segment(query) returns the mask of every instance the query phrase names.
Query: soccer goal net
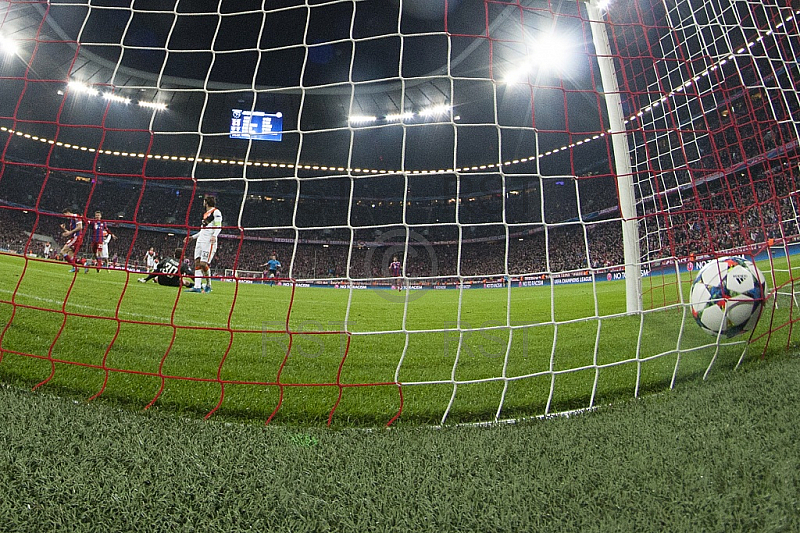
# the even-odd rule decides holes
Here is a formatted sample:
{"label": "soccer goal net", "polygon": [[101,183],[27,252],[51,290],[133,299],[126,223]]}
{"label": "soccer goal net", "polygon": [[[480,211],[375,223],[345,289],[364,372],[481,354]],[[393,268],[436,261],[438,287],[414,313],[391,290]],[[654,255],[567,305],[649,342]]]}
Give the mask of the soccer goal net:
{"label": "soccer goal net", "polygon": [[254,271],[242,270],[224,269],[224,279],[237,280],[261,281],[262,279],[267,277],[266,271]]}
{"label": "soccer goal net", "polygon": [[[581,410],[667,388],[797,342],[798,221],[800,36],[797,9],[784,0],[610,0],[511,0],[300,0],[36,1],[0,1],[0,378],[82,396],[236,418],[303,423],[379,424],[495,421]],[[692,290],[696,272],[708,263],[729,270],[700,278],[705,290]],[[751,314],[733,313],[739,296],[749,298]],[[135,284],[143,271],[154,271],[158,284]],[[182,290],[163,282],[183,276],[194,284]],[[711,316],[721,329],[709,336]]]}

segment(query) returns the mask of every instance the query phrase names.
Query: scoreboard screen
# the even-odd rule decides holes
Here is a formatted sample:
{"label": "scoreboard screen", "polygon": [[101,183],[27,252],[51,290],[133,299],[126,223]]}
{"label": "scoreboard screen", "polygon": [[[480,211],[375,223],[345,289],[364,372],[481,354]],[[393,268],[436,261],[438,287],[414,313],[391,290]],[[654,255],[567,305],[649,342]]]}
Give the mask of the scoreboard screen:
{"label": "scoreboard screen", "polygon": [[237,109],[233,109],[231,113],[230,138],[275,141],[281,141],[282,137],[282,113],[270,114],[259,111],[253,111]]}

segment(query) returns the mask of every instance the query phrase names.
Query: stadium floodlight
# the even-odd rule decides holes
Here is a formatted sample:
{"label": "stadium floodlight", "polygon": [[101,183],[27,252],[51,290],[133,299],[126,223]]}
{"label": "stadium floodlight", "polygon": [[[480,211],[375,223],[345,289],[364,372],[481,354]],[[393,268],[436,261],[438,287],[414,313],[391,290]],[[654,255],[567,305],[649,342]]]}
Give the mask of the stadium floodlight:
{"label": "stadium floodlight", "polygon": [[403,113],[385,115],[385,120],[388,122],[401,122],[407,120],[409,120],[414,117],[414,112],[405,112]]}
{"label": "stadium floodlight", "polygon": [[354,124],[365,124],[377,121],[377,117],[373,116],[363,115],[351,115],[349,118],[349,123]]}
{"label": "stadium floodlight", "polygon": [[566,40],[554,34],[548,34],[543,36],[535,41],[534,51],[530,58],[535,66],[551,70],[560,70],[568,61],[569,56],[568,52],[571,46]]}
{"label": "stadium floodlight", "polygon": [[112,93],[107,92],[103,94],[103,98],[107,100],[121,103],[126,104],[130,104],[131,100],[128,98],[113,94]]}
{"label": "stadium floodlight", "polygon": [[158,110],[167,110],[167,105],[163,103],[139,101],[138,104],[141,107],[153,109]]}
{"label": "stadium floodlight", "polygon": [[508,85],[512,85],[520,82],[528,76],[532,69],[530,65],[527,64],[513,70],[506,75],[504,81]]}
{"label": "stadium floodlight", "polygon": [[18,49],[15,41],[4,36],[0,35],[0,50],[4,53],[9,55],[17,53]]}
{"label": "stadium floodlight", "polygon": [[73,91],[81,93],[88,94],[93,96],[97,96],[101,93],[97,89],[78,81],[72,81],[68,82],[68,88]]}
{"label": "stadium floodlight", "polygon": [[569,64],[571,44],[566,39],[551,33],[532,40],[529,55],[506,75],[504,82],[509,85],[520,82],[531,73],[535,71],[542,73],[546,72],[563,74]]}
{"label": "stadium floodlight", "polygon": [[419,113],[420,116],[425,117],[430,117],[447,115],[451,111],[452,107],[446,104],[440,104],[425,109]]}

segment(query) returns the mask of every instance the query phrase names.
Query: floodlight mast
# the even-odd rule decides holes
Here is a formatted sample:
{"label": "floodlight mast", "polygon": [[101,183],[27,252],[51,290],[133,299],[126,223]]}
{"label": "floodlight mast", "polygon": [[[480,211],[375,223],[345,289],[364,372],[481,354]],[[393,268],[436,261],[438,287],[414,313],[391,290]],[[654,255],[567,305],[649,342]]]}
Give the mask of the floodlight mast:
{"label": "floodlight mast", "polygon": [[629,314],[642,312],[642,299],[641,262],[633,174],[618,82],[616,76],[614,62],[607,31],[601,10],[608,2],[604,0],[587,0],[585,2],[603,87],[603,92],[609,120],[609,130],[608,134],[611,138],[622,222],[626,288],[626,310]]}

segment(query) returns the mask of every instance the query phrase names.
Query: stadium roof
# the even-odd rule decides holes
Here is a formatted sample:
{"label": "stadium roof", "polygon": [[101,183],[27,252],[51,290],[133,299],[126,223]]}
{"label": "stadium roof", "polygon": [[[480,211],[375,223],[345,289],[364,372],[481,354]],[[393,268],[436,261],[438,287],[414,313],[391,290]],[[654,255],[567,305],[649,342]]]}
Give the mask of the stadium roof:
{"label": "stadium roof", "polygon": [[[538,78],[537,109],[531,110],[531,92],[493,82],[513,70],[528,51],[520,49],[520,30],[534,38],[555,32],[575,40],[576,52],[585,55],[588,44],[577,16],[578,2],[560,2],[556,7],[566,16],[554,18],[547,3],[540,11],[509,4],[486,4],[481,0],[449,0],[445,31],[444,0],[404,0],[402,14],[397,0],[315,1],[291,0],[219,2],[215,0],[137,0],[122,7],[118,1],[89,1],[83,2],[13,3],[2,25],[3,34],[22,43],[15,71],[53,84],[28,89],[33,97],[26,103],[36,109],[70,79],[108,89],[130,100],[165,103],[170,111],[153,120],[150,114],[128,112],[109,119],[110,126],[181,132],[214,132],[205,138],[205,151],[223,154],[231,149],[225,132],[232,108],[282,112],[285,128],[315,133],[338,128],[347,140],[332,142],[329,135],[305,135],[302,159],[332,166],[347,166],[347,150],[352,146],[347,129],[349,115],[382,116],[453,104],[453,112],[408,140],[428,150],[407,150],[402,155],[382,153],[384,146],[399,146],[403,141],[399,127],[355,132],[355,139],[368,138],[363,150],[376,152],[374,158],[364,154],[365,164],[390,168],[436,169],[453,167],[453,122],[476,126],[458,132],[464,166],[530,156],[536,150],[530,128],[531,115],[538,112],[538,128],[563,131],[564,105],[583,106],[581,92],[596,90],[587,62],[565,78]],[[500,148],[487,149],[481,138],[497,119],[517,136]],[[596,103],[592,113],[579,112],[570,118],[570,130],[577,134],[602,130]],[[267,148],[276,158],[290,161],[297,153],[295,145]],[[554,134],[540,146],[542,153],[571,141],[566,134]],[[36,45],[36,58],[27,74],[23,72]],[[249,154],[257,156],[268,147],[257,146]],[[184,152],[190,155],[198,149],[190,143]],[[448,150],[435,154],[438,141]],[[202,114],[204,124],[192,119]],[[557,116],[548,123],[550,110]],[[178,136],[172,143],[190,138]]]}

